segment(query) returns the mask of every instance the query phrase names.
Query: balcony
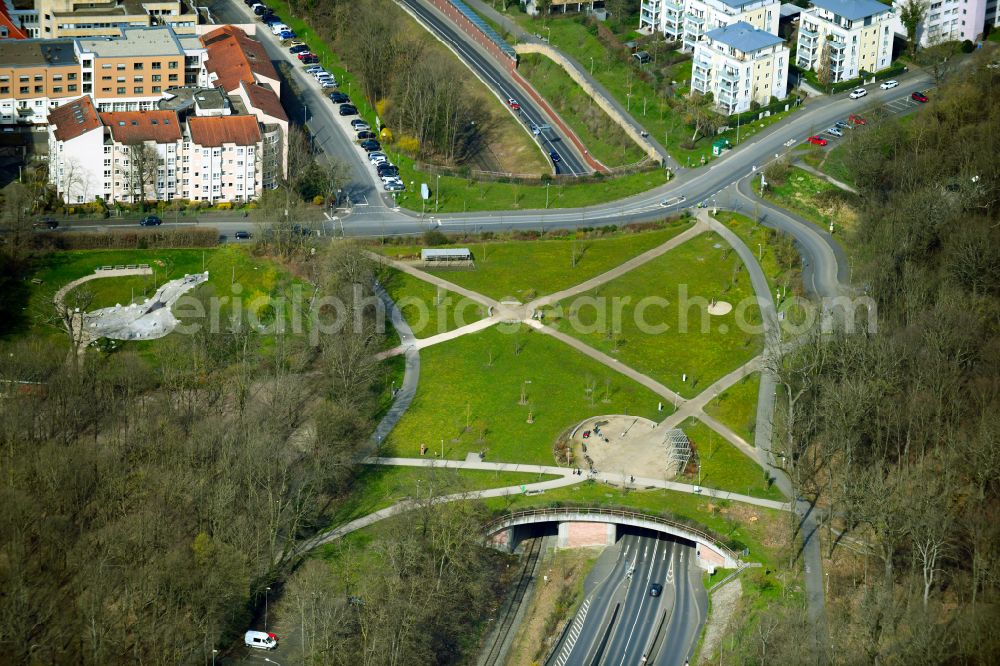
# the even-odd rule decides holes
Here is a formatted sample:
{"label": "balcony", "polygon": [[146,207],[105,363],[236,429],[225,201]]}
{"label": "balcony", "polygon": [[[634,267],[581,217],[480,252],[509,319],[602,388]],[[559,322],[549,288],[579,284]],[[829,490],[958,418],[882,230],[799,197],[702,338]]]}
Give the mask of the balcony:
{"label": "balcony", "polygon": [[720,73],[719,77],[720,81],[723,81],[728,83],[735,84],[739,82],[739,72],[723,69]]}
{"label": "balcony", "polygon": [[679,14],[682,13],[684,8],[683,3],[680,3],[673,0],[664,0],[664,7],[666,10],[675,12]]}
{"label": "balcony", "polygon": [[799,36],[800,42],[814,42],[818,39],[819,35],[816,31],[808,29],[803,26],[799,31]]}
{"label": "balcony", "polygon": [[705,18],[690,14],[686,16],[686,21],[688,25],[695,26],[700,30],[705,22]]}
{"label": "balcony", "polygon": [[725,104],[736,104],[738,100],[738,91],[730,91],[720,88],[716,97],[719,102]]}

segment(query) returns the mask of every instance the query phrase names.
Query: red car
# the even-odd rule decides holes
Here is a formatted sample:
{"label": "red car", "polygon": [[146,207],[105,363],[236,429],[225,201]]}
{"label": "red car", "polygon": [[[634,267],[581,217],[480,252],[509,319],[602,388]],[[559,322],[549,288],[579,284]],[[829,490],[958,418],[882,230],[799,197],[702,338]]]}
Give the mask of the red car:
{"label": "red car", "polygon": [[855,114],[851,114],[848,119],[852,124],[857,125],[866,125],[866,120],[862,117]]}
{"label": "red car", "polygon": [[928,97],[924,93],[919,91],[916,91],[911,94],[911,98],[915,101],[919,102],[924,103],[928,102]]}
{"label": "red car", "polygon": [[307,51],[296,54],[298,56],[297,57],[300,61],[313,56],[315,55],[308,51]]}
{"label": "red car", "polygon": [[807,141],[809,143],[820,146],[826,146],[828,142],[827,140],[817,135],[815,135],[808,138]]}
{"label": "red car", "polygon": [[508,98],[507,102],[509,106],[512,110],[518,110],[520,109],[520,105],[518,101],[517,100],[512,98]]}

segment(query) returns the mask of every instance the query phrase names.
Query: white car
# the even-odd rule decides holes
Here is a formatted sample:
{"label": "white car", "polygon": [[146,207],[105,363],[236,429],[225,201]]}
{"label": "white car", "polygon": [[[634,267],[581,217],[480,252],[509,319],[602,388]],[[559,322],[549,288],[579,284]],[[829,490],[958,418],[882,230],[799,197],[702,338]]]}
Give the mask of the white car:
{"label": "white car", "polygon": [[384,152],[374,151],[368,154],[368,158],[371,164],[376,166],[380,164],[384,163],[388,161],[387,155]]}
{"label": "white car", "polygon": [[843,132],[839,129],[835,127],[832,127],[825,130],[826,133],[836,137],[843,137]]}
{"label": "white car", "polygon": [[308,67],[304,70],[306,73],[313,74],[324,71],[323,67],[318,65],[313,65]]}
{"label": "white car", "polygon": [[280,35],[284,31],[289,31],[290,29],[288,26],[282,23],[279,23],[272,26],[271,29],[273,35]]}
{"label": "white car", "polygon": [[859,99],[867,95],[867,90],[864,88],[856,88],[850,93],[849,97],[852,99]]}
{"label": "white car", "polygon": [[332,78],[332,75],[324,69],[321,69],[310,73],[317,79],[322,78]]}
{"label": "white car", "polygon": [[886,80],[879,85],[882,90],[888,90],[897,87],[900,83],[896,80]]}

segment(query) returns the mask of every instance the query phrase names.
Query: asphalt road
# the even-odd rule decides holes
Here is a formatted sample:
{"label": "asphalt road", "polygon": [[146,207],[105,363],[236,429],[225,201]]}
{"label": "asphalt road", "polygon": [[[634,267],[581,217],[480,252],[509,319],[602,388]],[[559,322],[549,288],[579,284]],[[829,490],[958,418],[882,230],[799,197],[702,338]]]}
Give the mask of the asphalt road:
{"label": "asphalt road", "polygon": [[[515,116],[529,127],[534,126],[550,125],[547,118],[524,89],[516,83],[492,57],[482,52],[471,39],[438,13],[419,0],[398,0],[441,40],[458,54],[460,59],[490,88],[505,102],[510,98],[518,100],[520,109],[514,112]],[[557,153],[561,159],[554,166],[557,173],[583,175],[593,172],[575,151],[572,143],[561,133],[555,125],[551,125],[552,129],[543,134],[534,137],[540,144],[546,154]],[[550,131],[555,138],[549,138]]]}

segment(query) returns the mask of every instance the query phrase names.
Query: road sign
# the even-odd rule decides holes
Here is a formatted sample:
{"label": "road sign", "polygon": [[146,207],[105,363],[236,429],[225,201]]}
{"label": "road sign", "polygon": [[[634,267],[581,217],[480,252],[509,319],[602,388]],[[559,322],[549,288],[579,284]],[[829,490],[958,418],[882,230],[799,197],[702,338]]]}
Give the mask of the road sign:
{"label": "road sign", "polygon": [[430,194],[428,185],[425,183],[421,183],[421,196],[423,200],[428,200]]}

